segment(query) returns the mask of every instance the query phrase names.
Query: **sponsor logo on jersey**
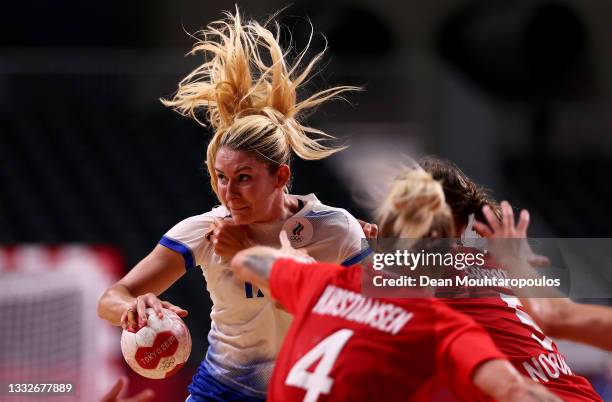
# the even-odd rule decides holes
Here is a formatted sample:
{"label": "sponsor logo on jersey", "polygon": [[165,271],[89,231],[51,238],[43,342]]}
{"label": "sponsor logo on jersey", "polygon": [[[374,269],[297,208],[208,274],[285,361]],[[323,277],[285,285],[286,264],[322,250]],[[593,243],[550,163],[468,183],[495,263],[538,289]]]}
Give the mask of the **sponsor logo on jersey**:
{"label": "sponsor logo on jersey", "polygon": [[293,246],[299,248],[309,244],[313,237],[313,226],[311,222],[301,216],[296,218],[292,218],[286,221],[282,229],[287,232],[289,240]]}
{"label": "sponsor logo on jersey", "polygon": [[300,236],[301,232],[303,231],[304,227],[300,222],[297,222],[297,223],[294,228],[293,227],[292,234],[295,236]]}

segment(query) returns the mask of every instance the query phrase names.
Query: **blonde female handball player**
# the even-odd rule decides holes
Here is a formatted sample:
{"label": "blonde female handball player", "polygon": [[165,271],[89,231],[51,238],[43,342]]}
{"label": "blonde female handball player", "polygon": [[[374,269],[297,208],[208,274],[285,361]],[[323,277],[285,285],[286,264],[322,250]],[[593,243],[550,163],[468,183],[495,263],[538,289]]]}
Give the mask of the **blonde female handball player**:
{"label": "blonde female handball player", "polygon": [[157,298],[189,269],[201,266],[213,304],[211,315],[212,323],[208,337],[209,349],[189,388],[189,401],[263,401],[276,356],[290,323],[290,316],[275,306],[264,290],[236,279],[228,266],[229,259],[238,251],[252,244],[279,246],[278,237],[281,230],[287,231],[294,247],[301,248],[318,261],[353,264],[364,257],[361,247],[362,230],[358,222],[344,210],[323,205],[314,195],[300,196],[288,194],[291,171],[289,166],[292,155],[309,160],[322,159],[344,148],[325,145],[322,140],[331,137],[316,129],[302,125],[298,119],[304,112],[355,87],[334,87],[319,92],[299,102],[295,91],[305,82],[321,55],[316,55],[301,67],[306,51],[298,54],[296,64],[288,65],[285,52],[278,43],[278,24],[275,33],[254,21],[245,21],[238,12],[223,20],[210,23],[191,53],[203,53],[206,61],[180,82],[176,95],[163,103],[196,120],[202,109],[215,133],[207,148],[207,164],[212,186],[222,205],[206,213],[185,219],[165,234],[153,251],[104,294],[99,303],[99,315],[113,324],[126,328],[145,325],[145,309],[166,307],[184,316],[185,310]]}

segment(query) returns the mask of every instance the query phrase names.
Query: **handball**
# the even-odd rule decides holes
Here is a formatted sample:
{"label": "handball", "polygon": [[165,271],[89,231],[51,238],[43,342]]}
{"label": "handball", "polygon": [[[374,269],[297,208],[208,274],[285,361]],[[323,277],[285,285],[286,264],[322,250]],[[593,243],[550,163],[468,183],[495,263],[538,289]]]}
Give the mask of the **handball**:
{"label": "handball", "polygon": [[147,324],[134,333],[123,329],[121,340],[121,348],[124,359],[133,370],[144,377],[154,379],[161,379],[169,377],[178,371],[185,363],[190,355],[192,344],[190,334],[187,327],[178,315],[167,309],[162,309],[164,317],[160,319],[152,308],[146,308]]}

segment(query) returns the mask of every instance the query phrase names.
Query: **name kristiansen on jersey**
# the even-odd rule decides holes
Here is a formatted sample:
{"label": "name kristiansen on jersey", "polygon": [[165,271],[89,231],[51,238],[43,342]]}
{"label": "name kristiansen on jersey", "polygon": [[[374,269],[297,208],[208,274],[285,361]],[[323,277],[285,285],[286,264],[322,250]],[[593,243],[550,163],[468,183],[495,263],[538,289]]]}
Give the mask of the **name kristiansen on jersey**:
{"label": "name kristiansen on jersey", "polygon": [[366,297],[360,294],[340,288],[332,285],[328,285],[313,308],[312,312],[316,314],[327,315],[341,318],[370,326],[371,327],[394,335],[398,333],[412,317],[413,313],[407,311],[390,303],[386,303]]}

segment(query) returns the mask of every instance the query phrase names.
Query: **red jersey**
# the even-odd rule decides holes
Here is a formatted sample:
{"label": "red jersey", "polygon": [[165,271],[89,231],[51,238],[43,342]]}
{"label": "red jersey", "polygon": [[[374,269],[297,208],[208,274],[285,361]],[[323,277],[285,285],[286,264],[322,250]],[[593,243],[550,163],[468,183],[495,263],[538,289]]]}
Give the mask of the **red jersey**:
{"label": "red jersey", "polygon": [[[457,298],[444,298],[440,300],[453,309],[471,317],[487,331],[495,344],[521,373],[542,384],[565,401],[602,401],[586,379],[573,373],[554,342],[546,336],[535,322],[522,307],[519,300],[510,289],[496,288],[494,293],[496,297],[483,297]],[[489,257],[482,267],[469,267],[459,273],[473,278],[494,277],[505,277],[505,272]],[[473,396],[465,397],[466,401],[488,400],[481,395],[480,397]],[[473,292],[464,289],[465,294]],[[454,291],[461,292],[461,288]]]}
{"label": "red jersey", "polygon": [[329,264],[303,264],[290,260],[279,260],[273,266],[270,279],[271,295],[295,316],[278,356],[268,392],[268,401],[372,401],[384,398],[385,402],[430,400],[434,391],[451,380],[468,393],[473,391],[472,374],[478,366],[488,360],[503,357],[483,330],[470,319],[449,309],[441,303],[430,298],[410,299],[388,299],[367,297],[361,294],[361,268],[357,266],[347,268]]}

